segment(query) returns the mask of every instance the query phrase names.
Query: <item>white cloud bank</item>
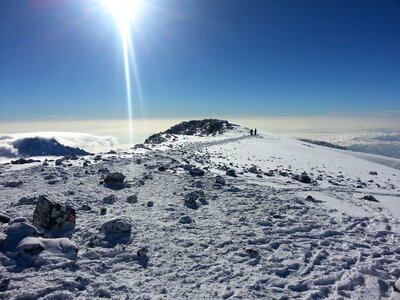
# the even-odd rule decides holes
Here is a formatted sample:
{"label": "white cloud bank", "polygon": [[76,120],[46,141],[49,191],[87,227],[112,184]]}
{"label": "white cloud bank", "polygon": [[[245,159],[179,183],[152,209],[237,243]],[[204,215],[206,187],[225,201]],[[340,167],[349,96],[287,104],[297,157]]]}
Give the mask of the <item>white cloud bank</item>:
{"label": "white cloud bank", "polygon": [[53,138],[63,145],[82,149],[88,152],[96,152],[105,151],[117,147],[119,144],[116,138],[112,136],[102,136],[85,133],[69,132],[31,132],[27,133],[5,134],[0,134],[0,156],[7,157],[14,157],[18,155],[18,151],[13,147],[13,143],[18,140],[37,137],[50,139]]}

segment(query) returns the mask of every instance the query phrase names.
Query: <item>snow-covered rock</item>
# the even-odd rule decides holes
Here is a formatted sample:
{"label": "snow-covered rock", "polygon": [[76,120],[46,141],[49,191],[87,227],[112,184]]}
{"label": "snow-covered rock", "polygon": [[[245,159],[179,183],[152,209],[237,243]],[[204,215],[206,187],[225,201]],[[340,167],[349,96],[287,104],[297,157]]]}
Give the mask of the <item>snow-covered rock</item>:
{"label": "snow-covered rock", "polygon": [[117,240],[123,238],[129,238],[131,234],[132,230],[131,222],[130,218],[126,217],[120,217],[108,221],[103,224],[100,228],[100,231],[105,234],[104,235],[107,240]]}
{"label": "snow-covered rock", "polygon": [[4,232],[6,236],[6,237],[3,243],[3,248],[7,251],[13,251],[20,241],[27,237],[38,237],[39,235],[37,228],[21,219],[22,222],[16,222],[13,219],[14,223],[13,221],[9,226],[5,228]]}
{"label": "snow-covered rock", "polygon": [[76,259],[78,251],[78,246],[68,238],[57,238],[55,239],[35,237],[27,237],[21,240],[16,249],[17,253],[21,256],[30,258],[38,256],[43,257],[62,257],[70,259]]}

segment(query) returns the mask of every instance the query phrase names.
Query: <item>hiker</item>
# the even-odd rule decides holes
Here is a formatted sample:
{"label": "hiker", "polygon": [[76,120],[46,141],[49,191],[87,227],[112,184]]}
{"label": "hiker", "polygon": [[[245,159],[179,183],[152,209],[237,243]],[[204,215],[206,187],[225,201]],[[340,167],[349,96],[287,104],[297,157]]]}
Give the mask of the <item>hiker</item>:
{"label": "hiker", "polygon": [[256,137],[257,133],[257,129],[254,129],[254,134]]}
{"label": "hiker", "polygon": [[253,136],[253,129],[251,129],[250,132],[251,136]]}

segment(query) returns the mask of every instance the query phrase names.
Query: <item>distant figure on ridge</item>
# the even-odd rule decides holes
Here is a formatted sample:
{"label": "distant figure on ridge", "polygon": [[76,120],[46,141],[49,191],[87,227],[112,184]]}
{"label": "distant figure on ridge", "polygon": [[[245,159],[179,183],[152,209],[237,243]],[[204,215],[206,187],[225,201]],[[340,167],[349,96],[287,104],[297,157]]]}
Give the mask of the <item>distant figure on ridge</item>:
{"label": "distant figure on ridge", "polygon": [[250,132],[251,136],[253,136],[253,129],[251,129]]}
{"label": "distant figure on ridge", "polygon": [[254,134],[256,137],[257,133],[257,129],[254,129]]}

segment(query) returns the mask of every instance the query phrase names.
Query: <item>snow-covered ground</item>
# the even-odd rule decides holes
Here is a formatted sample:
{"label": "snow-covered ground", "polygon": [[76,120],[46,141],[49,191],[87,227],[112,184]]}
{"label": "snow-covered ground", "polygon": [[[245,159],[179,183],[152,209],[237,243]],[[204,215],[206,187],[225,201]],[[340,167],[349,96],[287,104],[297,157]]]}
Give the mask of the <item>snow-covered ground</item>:
{"label": "snow-covered ground", "polygon": [[[400,160],[328,148],[265,134],[250,137],[247,129],[238,127],[221,135],[211,136],[170,136],[166,142],[130,151],[63,161],[20,165],[0,164],[0,212],[14,219],[23,217],[31,224],[36,202],[40,195],[46,195],[49,200],[70,205],[76,209],[76,226],[73,232],[58,239],[27,237],[18,247],[5,243],[0,253],[0,297],[8,299],[93,299],[98,298],[131,299],[389,299],[398,296],[394,284],[400,276]],[[119,217],[132,225],[130,237],[114,242],[105,236],[103,223]],[[117,186],[100,184],[108,172],[122,172],[126,177],[124,185]],[[33,243],[40,244],[44,251],[26,254],[23,250]],[[205,171],[203,176],[191,176],[189,170],[193,166]],[[5,238],[13,224],[2,224]],[[75,256],[75,245],[80,249]]]}

